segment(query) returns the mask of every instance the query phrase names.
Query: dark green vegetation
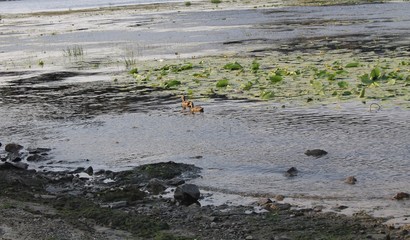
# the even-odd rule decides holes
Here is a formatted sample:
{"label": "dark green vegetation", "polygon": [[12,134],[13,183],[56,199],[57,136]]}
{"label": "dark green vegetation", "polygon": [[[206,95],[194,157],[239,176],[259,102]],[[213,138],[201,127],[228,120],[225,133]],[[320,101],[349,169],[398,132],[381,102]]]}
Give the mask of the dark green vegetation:
{"label": "dark green vegetation", "polygon": [[132,74],[136,83],[144,86],[155,87],[161,87],[165,90],[170,90],[175,94],[187,94],[193,97],[200,97],[205,98],[217,95],[233,99],[253,99],[285,101],[313,102],[323,102],[352,100],[356,99],[362,101],[367,99],[394,100],[407,106],[410,100],[410,59],[402,57],[390,58],[371,58],[358,56],[354,58],[348,54],[336,51],[327,53],[319,52],[312,54],[294,53],[290,54],[255,58],[238,58],[218,57],[184,60],[170,60],[160,67],[156,61],[154,68],[151,62],[144,62],[139,66],[140,72]]}

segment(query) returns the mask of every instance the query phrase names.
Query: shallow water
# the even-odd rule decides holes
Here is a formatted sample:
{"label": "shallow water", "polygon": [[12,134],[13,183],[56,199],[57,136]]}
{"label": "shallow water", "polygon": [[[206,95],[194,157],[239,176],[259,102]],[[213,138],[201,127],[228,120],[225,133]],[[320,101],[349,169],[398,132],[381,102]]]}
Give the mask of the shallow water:
{"label": "shallow water", "polygon": [[[207,113],[194,115],[181,112],[177,103],[144,113],[127,113],[116,115],[101,115],[89,120],[61,121],[34,119],[15,126],[15,118],[21,118],[19,111],[7,111],[8,121],[2,123],[7,125],[1,136],[4,142],[14,141],[33,147],[51,147],[54,161],[42,166],[49,169],[57,169],[61,166],[73,168],[91,165],[95,168],[122,169],[140,164],[162,161],[171,161],[191,163],[203,168],[202,179],[196,180],[197,184],[230,192],[283,194],[289,196],[319,196],[325,198],[360,199],[386,198],[396,192],[406,190],[409,180],[408,170],[410,166],[410,129],[408,128],[410,112],[399,109],[384,109],[376,113],[368,111],[368,105],[360,104],[345,104],[311,109],[301,107],[289,108],[277,108],[273,104],[241,102],[221,102],[217,101],[204,104]],[[313,148],[325,149],[329,154],[320,158],[304,156],[304,151]],[[300,171],[297,177],[290,178],[284,177],[284,171],[293,166]],[[358,184],[351,186],[343,183],[343,179],[351,175],[357,176]]]}
{"label": "shallow water", "polygon": [[76,0],[72,1],[60,0],[13,0],[9,1],[7,0],[5,1],[0,1],[0,13],[27,13],[45,11],[70,10],[92,8],[127,5],[138,4],[158,3],[169,2],[178,2],[178,0],[97,0],[82,0],[80,1]]}

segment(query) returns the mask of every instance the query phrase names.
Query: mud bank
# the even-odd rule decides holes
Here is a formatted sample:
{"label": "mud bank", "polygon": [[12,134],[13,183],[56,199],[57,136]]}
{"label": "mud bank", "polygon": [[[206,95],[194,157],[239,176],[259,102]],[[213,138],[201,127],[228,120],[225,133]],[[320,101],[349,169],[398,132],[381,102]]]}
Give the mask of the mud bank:
{"label": "mud bank", "polygon": [[72,172],[40,172],[16,169],[7,164],[0,167],[1,174],[0,235],[3,239],[156,239],[312,239],[409,239],[408,230],[389,228],[381,223],[386,220],[373,218],[364,213],[349,217],[332,213],[321,213],[321,209],[295,209],[288,204],[283,204],[278,201],[266,205],[266,199],[248,206],[199,206],[195,204],[188,206],[178,205],[175,200],[162,197],[151,192],[149,187],[152,177],[164,182],[177,178],[179,183],[199,175],[198,169],[193,166],[168,162],[151,165],[144,165],[133,170],[121,172],[102,171],[92,174],[91,178],[83,174]]}

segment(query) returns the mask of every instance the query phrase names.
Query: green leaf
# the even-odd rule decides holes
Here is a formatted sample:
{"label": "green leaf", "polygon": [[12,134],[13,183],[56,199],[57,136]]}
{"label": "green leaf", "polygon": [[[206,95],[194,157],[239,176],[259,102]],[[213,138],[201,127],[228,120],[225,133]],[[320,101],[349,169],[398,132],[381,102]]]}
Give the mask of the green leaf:
{"label": "green leaf", "polygon": [[262,98],[260,99],[267,100],[274,98],[274,93],[270,91],[263,91],[260,96]]}
{"label": "green leaf", "polygon": [[354,68],[359,66],[359,63],[357,62],[351,62],[349,63],[344,67],[349,68]]}
{"label": "green leaf", "polygon": [[373,83],[374,82],[370,79],[368,74],[363,74],[365,75],[360,76],[360,79],[363,84],[369,85]]}
{"label": "green leaf", "polygon": [[221,88],[228,86],[229,82],[228,79],[224,79],[220,80],[216,83],[216,87]]}
{"label": "green leaf", "polygon": [[129,74],[133,74],[131,75],[136,74],[138,73],[138,69],[136,68],[134,68],[130,70],[129,73]]}
{"label": "green leaf", "polygon": [[359,94],[359,98],[364,98],[365,96],[365,88],[362,88]]}
{"label": "green leaf", "polygon": [[280,75],[275,75],[277,74],[269,76],[269,78],[272,83],[277,83],[282,81],[283,79],[284,78]]}
{"label": "green leaf", "polygon": [[374,81],[374,80],[378,80],[381,76],[381,72],[380,68],[376,67],[373,69],[372,70],[370,74],[370,79]]}
{"label": "green leaf", "polygon": [[242,84],[241,87],[242,89],[247,91],[251,89],[253,85],[254,84],[250,81],[249,80],[246,84]]}
{"label": "green leaf", "polygon": [[342,89],[346,89],[348,86],[349,85],[348,82],[344,81],[341,81],[337,83],[340,88]]}
{"label": "green leaf", "polygon": [[259,70],[260,64],[255,60],[254,60],[251,65],[251,69],[253,72],[257,72],[255,71]]}
{"label": "green leaf", "polygon": [[164,84],[164,88],[169,89],[173,87],[179,86],[181,83],[180,81],[176,80],[168,80],[170,81],[166,81]]}
{"label": "green leaf", "polygon": [[229,70],[239,70],[244,68],[237,62],[233,62],[235,63],[230,63],[226,64],[223,68]]}

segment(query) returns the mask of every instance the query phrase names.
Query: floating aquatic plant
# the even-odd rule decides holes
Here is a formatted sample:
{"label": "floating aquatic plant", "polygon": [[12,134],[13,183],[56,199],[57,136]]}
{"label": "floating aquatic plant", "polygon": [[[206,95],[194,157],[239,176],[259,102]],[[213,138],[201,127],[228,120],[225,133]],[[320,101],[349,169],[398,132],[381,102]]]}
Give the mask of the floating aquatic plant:
{"label": "floating aquatic plant", "polygon": [[165,89],[169,89],[180,85],[181,83],[181,81],[177,80],[170,80],[165,82],[164,83],[164,87]]}
{"label": "floating aquatic plant", "polygon": [[359,66],[359,62],[351,62],[345,65],[347,66],[344,67],[349,68],[355,68]]}
{"label": "floating aquatic plant", "polygon": [[134,68],[130,70],[129,73],[130,74],[134,75],[132,74],[138,74],[138,68]]}
{"label": "floating aquatic plant", "polygon": [[216,86],[216,87],[221,88],[228,86],[229,82],[228,79],[224,79],[217,81]]}
{"label": "floating aquatic plant", "polygon": [[229,70],[240,70],[244,68],[237,62],[232,62],[234,63],[229,63],[223,66],[225,67],[222,68]]}
{"label": "floating aquatic plant", "polygon": [[260,64],[256,61],[258,60],[254,60],[251,65],[251,68],[252,72],[256,73],[259,69],[260,68]]}

